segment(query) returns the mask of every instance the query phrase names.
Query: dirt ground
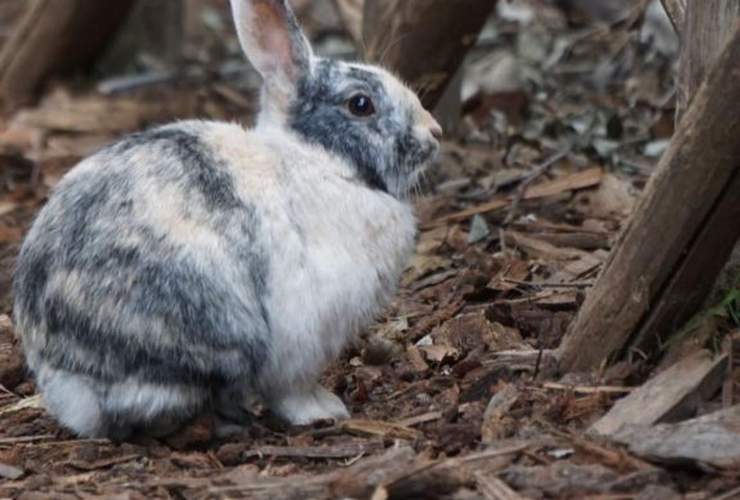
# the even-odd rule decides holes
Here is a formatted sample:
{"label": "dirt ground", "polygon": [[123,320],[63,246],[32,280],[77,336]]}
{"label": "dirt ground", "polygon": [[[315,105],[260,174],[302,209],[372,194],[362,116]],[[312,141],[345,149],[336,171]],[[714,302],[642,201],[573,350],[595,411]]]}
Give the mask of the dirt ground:
{"label": "dirt ground", "polygon": [[[233,45],[208,31],[189,41],[188,67],[198,67],[205,60],[217,70],[106,94],[87,81],[52,84],[38,105],[0,118],[0,498],[457,498],[516,498],[685,499],[740,498],[740,469],[699,467],[687,462],[667,463],[636,454],[585,431],[616,402],[643,382],[656,365],[636,354],[597,373],[558,374],[553,355],[673,133],[675,41],[653,28],[641,9],[598,22],[555,10],[509,8],[486,29],[463,81],[464,119],[445,141],[443,152],[415,201],[421,228],[417,252],[404,277],[399,295],[385,317],[362,336],[326,373],[325,384],[347,401],[353,420],[290,429],[256,407],[258,418],[248,434],[221,441],[212,435],[207,418],[165,441],[143,439],[128,443],[77,439],[47,416],[25,367],[9,316],[12,305],[9,289],[14,257],[34,215],[58,179],[82,157],[125,134],[156,123],[192,116],[250,122],[256,107],[254,84],[226,68],[235,58]],[[712,345],[739,326],[731,304],[700,317],[701,345]],[[335,44],[316,27],[311,35],[329,53]],[[212,8],[202,16],[211,23],[228,21],[223,11]],[[715,393],[703,407],[718,408],[721,396]]]}

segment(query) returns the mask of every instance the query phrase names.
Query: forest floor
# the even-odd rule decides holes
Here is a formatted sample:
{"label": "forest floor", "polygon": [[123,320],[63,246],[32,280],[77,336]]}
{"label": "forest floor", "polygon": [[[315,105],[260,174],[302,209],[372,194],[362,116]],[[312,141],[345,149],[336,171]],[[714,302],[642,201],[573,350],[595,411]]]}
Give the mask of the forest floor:
{"label": "forest floor", "polygon": [[[653,450],[637,450],[586,431],[620,399],[637,389],[651,374],[707,345],[716,345],[738,328],[736,292],[726,287],[713,307],[693,324],[699,340],[688,347],[669,346],[663,364],[645,363],[638,353],[597,373],[557,374],[553,355],[673,133],[673,77],[675,49],[637,13],[606,24],[574,24],[555,10],[508,12],[487,30],[464,82],[464,119],[457,134],[451,134],[416,203],[421,227],[417,251],[389,313],[358,340],[326,373],[325,384],[347,401],[353,420],[291,429],[262,412],[247,435],[221,440],[213,436],[206,418],[167,440],[123,443],[75,438],[47,415],[26,370],[11,321],[10,280],[14,259],[25,231],[57,180],[82,157],[125,134],[165,120],[194,117],[250,121],[255,109],[255,90],[224,71],[111,93],[68,83],[52,86],[37,106],[0,117],[0,498],[459,498],[740,499],[738,459],[730,463],[678,457],[667,459]],[[737,375],[697,404],[700,414],[738,400]]]}

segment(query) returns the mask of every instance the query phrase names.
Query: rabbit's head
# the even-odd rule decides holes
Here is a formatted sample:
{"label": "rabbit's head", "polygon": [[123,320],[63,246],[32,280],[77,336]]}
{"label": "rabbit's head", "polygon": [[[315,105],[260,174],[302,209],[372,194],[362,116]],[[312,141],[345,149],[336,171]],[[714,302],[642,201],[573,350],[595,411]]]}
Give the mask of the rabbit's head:
{"label": "rabbit's head", "polygon": [[416,184],[419,176],[438,151],[442,129],[413,92],[389,72],[377,66],[350,63],[316,57],[286,0],[231,0],[239,38],[248,58],[263,77],[262,110],[258,121],[260,125],[276,126],[290,129],[312,143],[320,145],[349,162],[363,181],[374,188],[386,191],[399,198],[405,197]]}

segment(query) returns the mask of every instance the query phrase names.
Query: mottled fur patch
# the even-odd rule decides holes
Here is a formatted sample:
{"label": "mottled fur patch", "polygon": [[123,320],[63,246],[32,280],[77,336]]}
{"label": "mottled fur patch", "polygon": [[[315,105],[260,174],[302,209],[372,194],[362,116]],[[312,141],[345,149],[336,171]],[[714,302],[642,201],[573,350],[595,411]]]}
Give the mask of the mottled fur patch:
{"label": "mottled fur patch", "polygon": [[[95,382],[97,392],[132,378],[142,384],[171,385],[178,384],[206,388],[253,381],[266,357],[270,334],[266,304],[269,257],[259,240],[260,222],[254,208],[237,196],[230,171],[189,126],[174,126],[134,135],[96,154],[61,183],[40,214],[22,248],[15,279],[16,317],[20,326],[38,333],[25,344],[38,364],[34,370],[47,366],[68,377],[76,375]],[[161,227],[156,220],[192,220],[192,227],[205,227],[221,253],[204,257],[197,249],[199,242],[170,237],[176,227]],[[161,205],[159,199],[145,199],[141,192],[155,182],[181,193],[164,200],[179,206]],[[180,219],[162,219],[161,213],[177,213]]]}

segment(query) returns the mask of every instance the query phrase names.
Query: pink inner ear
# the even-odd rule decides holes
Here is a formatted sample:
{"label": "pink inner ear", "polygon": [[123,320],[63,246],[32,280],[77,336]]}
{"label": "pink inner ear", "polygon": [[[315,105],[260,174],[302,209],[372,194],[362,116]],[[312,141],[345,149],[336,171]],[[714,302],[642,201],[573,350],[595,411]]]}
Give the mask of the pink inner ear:
{"label": "pink inner ear", "polygon": [[264,52],[265,63],[272,60],[272,64],[268,63],[271,70],[284,73],[289,78],[295,78],[295,64],[290,34],[288,32],[288,23],[284,9],[278,2],[268,1],[262,1],[255,4],[256,27],[255,36],[257,44]]}

